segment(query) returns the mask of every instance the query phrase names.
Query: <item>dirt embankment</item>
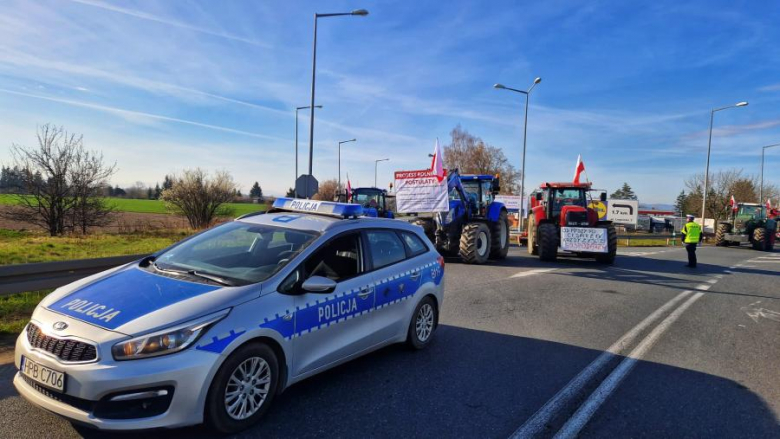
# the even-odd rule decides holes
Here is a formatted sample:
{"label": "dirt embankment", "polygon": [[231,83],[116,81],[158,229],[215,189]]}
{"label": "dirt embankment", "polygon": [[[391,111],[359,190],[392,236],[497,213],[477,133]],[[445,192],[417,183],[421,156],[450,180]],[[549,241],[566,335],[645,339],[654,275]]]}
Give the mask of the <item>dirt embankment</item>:
{"label": "dirt embankment", "polygon": [[[180,216],[168,214],[138,213],[128,212],[113,212],[110,224],[103,227],[97,227],[90,229],[91,232],[114,233],[124,233],[147,232],[170,229],[183,229],[190,228],[186,218]],[[4,213],[16,208],[15,207],[6,205],[0,206],[0,229],[5,229],[23,231],[41,231],[40,227],[36,225],[21,221],[17,221],[5,218]]]}

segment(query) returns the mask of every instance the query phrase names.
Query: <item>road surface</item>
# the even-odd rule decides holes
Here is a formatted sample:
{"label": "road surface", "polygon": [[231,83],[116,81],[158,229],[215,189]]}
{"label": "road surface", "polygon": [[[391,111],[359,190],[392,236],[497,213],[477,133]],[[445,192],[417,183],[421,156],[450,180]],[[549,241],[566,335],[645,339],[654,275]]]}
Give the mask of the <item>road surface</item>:
{"label": "road surface", "polygon": [[[590,260],[565,258],[556,263],[543,263],[515,247],[499,265],[471,266],[448,260],[445,301],[436,338],[427,350],[412,353],[400,346],[386,348],[293,386],[279,397],[262,424],[235,437],[433,437],[496,438],[519,437],[780,437],[780,252],[764,253],[744,248],[700,248],[698,268],[685,268],[685,250],[678,248],[622,249],[614,266],[601,266]],[[13,364],[0,366],[0,438],[39,438],[104,437],[98,432],[74,426],[23,401],[12,388]],[[163,432],[149,432],[144,438],[185,438],[206,436],[204,429],[196,427]]]}

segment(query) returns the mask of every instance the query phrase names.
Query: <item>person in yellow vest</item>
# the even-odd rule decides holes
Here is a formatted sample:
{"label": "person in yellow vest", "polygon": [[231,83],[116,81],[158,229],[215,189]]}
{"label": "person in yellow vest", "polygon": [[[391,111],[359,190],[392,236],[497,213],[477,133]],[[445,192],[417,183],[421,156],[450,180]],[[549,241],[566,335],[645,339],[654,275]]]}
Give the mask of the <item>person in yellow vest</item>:
{"label": "person in yellow vest", "polygon": [[683,225],[681,232],[688,255],[688,262],[687,267],[696,268],[697,264],[696,251],[697,246],[702,240],[702,230],[700,225],[694,221],[694,215],[688,214],[687,216],[687,222]]}

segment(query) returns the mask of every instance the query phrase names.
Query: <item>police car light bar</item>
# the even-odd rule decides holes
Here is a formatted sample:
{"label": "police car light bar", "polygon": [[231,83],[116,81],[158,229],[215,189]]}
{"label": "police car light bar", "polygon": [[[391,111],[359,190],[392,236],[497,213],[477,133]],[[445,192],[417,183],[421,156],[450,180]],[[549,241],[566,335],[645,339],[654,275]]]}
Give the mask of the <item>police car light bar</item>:
{"label": "police car light bar", "polygon": [[269,213],[279,211],[285,211],[326,215],[341,217],[346,218],[363,216],[363,211],[362,206],[355,204],[342,203],[289,198],[277,198],[274,203]]}

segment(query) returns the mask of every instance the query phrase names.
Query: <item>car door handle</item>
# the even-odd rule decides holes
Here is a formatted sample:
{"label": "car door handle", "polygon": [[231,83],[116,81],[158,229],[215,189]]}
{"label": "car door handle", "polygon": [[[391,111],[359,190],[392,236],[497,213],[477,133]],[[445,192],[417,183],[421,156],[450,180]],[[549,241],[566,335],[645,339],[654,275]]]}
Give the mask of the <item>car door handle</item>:
{"label": "car door handle", "polygon": [[416,271],[411,274],[410,278],[412,281],[416,281],[420,278],[421,274],[421,272],[420,271]]}
{"label": "car door handle", "polygon": [[361,289],[357,296],[361,298],[362,299],[366,299],[373,293],[374,289],[372,288],[363,288],[365,289]]}

